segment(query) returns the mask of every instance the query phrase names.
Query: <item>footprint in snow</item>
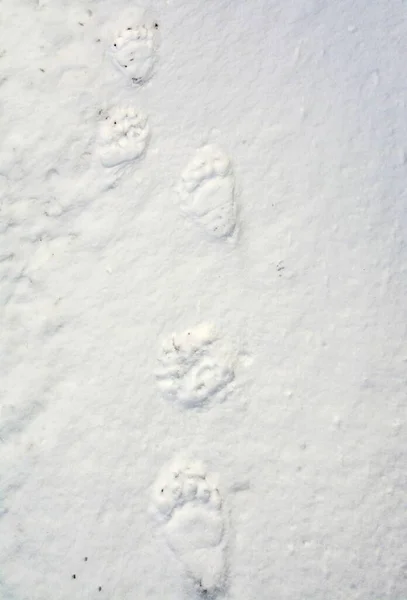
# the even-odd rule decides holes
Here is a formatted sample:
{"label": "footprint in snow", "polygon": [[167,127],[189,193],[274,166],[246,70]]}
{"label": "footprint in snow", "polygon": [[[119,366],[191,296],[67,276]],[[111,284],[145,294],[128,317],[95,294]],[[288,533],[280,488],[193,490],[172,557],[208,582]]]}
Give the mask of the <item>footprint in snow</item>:
{"label": "footprint in snow", "polygon": [[235,182],[232,166],[228,157],[221,148],[214,144],[209,144],[199,149],[182,174],[177,189],[180,201],[180,208],[185,215],[207,231],[211,237],[222,239],[229,237],[235,229],[236,225]]}
{"label": "footprint in snow", "polygon": [[214,478],[201,462],[177,461],[165,468],[157,479],[153,494],[153,509],[161,524],[162,532],[168,545],[182,566],[186,578],[201,597],[214,598],[225,592],[227,581],[227,527],[223,501]]}
{"label": "footprint in snow", "polygon": [[116,35],[110,47],[109,52],[113,63],[132,84],[141,85],[147,82],[152,76],[156,60],[157,46],[157,37],[156,30],[159,24],[155,23],[150,27],[143,25],[128,27]]}

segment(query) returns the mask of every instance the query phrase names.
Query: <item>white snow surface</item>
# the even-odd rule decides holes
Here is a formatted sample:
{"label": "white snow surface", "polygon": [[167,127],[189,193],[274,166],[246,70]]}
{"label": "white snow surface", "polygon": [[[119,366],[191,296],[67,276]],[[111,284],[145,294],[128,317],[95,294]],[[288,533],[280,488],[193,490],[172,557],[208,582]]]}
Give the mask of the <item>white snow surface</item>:
{"label": "white snow surface", "polygon": [[[400,0],[138,0],[138,9],[128,0],[1,0],[0,5],[0,301],[0,600],[174,600],[200,598],[239,600],[407,600],[407,441],[406,420],[407,226],[406,4]],[[157,385],[157,369],[163,356],[166,371]],[[123,44],[114,56],[113,41]]]}

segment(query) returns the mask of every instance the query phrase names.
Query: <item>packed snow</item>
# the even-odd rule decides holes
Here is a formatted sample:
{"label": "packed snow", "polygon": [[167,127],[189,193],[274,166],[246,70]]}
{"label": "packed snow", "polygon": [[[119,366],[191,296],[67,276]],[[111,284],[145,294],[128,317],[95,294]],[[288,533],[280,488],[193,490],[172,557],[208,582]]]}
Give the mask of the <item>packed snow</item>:
{"label": "packed snow", "polygon": [[0,341],[0,600],[264,600],[407,600],[407,441],[406,420],[407,229],[406,6],[402,1],[331,0],[138,0],[138,7],[128,0],[2,0],[0,28]]}

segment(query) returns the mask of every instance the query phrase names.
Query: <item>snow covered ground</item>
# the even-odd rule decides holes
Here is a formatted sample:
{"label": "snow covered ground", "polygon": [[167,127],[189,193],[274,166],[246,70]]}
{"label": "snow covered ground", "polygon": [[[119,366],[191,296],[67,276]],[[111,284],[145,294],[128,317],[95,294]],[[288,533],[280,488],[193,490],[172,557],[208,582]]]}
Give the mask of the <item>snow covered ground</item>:
{"label": "snow covered ground", "polygon": [[0,600],[145,599],[407,600],[406,264],[407,98],[405,67],[407,44],[406,4],[400,0],[140,0],[138,9],[128,0],[1,0],[0,5],[0,279],[1,283],[0,544]]}

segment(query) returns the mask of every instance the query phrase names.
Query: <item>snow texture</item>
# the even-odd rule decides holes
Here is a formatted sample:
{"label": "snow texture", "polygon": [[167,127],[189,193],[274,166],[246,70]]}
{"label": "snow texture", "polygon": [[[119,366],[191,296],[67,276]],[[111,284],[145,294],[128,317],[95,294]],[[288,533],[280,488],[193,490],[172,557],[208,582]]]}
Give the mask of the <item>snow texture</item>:
{"label": "snow texture", "polygon": [[0,600],[149,599],[407,600],[406,422],[407,258],[407,135],[405,69],[407,27],[405,3],[358,0],[138,0],[139,6],[127,0],[2,0],[0,31]]}

